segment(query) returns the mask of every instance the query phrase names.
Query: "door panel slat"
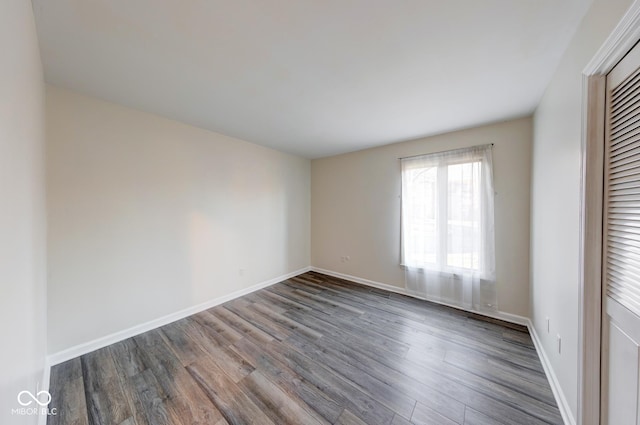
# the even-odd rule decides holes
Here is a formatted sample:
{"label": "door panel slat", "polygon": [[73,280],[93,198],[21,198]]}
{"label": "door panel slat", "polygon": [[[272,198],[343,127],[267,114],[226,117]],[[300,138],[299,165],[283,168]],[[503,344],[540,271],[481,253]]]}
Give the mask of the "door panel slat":
{"label": "door panel slat", "polygon": [[634,163],[630,163],[628,164],[620,164],[615,167],[616,168],[611,170],[611,178],[615,178],[619,176],[629,175],[633,174],[640,173],[640,164]]}
{"label": "door panel slat", "polygon": [[613,153],[618,151],[622,149],[640,139],[640,133],[635,135],[635,137],[630,137],[623,139],[616,139],[615,143],[611,142],[611,152]]}

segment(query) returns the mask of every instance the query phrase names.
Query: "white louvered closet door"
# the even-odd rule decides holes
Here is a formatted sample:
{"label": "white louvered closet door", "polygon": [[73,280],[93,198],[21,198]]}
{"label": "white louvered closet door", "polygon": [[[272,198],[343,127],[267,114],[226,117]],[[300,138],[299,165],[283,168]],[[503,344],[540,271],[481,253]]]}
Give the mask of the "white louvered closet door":
{"label": "white louvered closet door", "polygon": [[605,157],[603,250],[604,282],[602,373],[602,423],[613,425],[640,425],[639,407],[640,403],[640,245],[640,49],[637,44],[607,76],[605,139]]}

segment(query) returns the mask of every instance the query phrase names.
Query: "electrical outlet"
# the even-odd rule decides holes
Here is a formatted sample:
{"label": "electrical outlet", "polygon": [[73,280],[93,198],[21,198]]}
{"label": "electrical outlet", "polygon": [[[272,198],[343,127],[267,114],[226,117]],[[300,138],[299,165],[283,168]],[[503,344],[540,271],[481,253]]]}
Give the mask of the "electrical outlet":
{"label": "electrical outlet", "polygon": [[550,330],[550,318],[548,317],[546,317],[547,331],[549,334]]}
{"label": "electrical outlet", "polygon": [[557,338],[557,343],[558,353],[561,354],[561,348],[562,346],[561,341],[561,337],[558,333]]}

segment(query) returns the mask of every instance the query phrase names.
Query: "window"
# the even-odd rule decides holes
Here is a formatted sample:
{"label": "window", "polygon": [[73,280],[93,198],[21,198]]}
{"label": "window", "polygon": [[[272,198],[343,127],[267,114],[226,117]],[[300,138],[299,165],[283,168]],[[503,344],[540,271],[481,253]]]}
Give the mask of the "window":
{"label": "window", "polygon": [[402,159],[402,210],[403,266],[454,274],[476,274],[487,277],[493,273],[493,191],[491,161],[491,149],[490,145]]}

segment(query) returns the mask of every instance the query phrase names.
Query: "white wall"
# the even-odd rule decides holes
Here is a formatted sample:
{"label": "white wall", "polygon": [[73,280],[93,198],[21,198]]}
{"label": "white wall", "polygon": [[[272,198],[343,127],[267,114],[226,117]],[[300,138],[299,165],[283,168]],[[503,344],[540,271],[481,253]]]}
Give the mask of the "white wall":
{"label": "white wall", "polygon": [[310,219],[310,161],[170,120],[54,87],[47,86],[47,167],[49,222],[49,352],[53,353],[160,317],[310,265],[309,223]]}
{"label": "white wall", "polygon": [[44,85],[31,2],[22,0],[5,0],[0,3],[0,51],[2,55],[0,70],[0,337],[2,341],[0,352],[0,424],[21,424],[36,423],[37,416],[12,416],[11,409],[21,408],[16,399],[18,392],[24,390],[35,391],[39,381],[41,389],[46,348],[46,229],[44,179]]}
{"label": "white wall", "polygon": [[[490,143],[494,143],[494,164],[496,196],[495,204],[498,307],[501,311],[524,316],[529,316],[529,246],[530,154],[532,131],[532,118],[524,118],[356,152],[312,161],[312,266],[404,288],[404,273],[399,266],[400,240],[400,157]],[[351,261],[341,263],[341,256],[351,256]]]}
{"label": "white wall", "polygon": [[[575,418],[577,410],[578,321],[579,225],[579,212],[581,133],[582,71],[620,19],[632,0],[595,0],[572,40],[534,116],[534,140],[533,147],[531,257],[532,307],[532,320]],[[562,337],[562,353],[558,354],[556,338],[558,334]],[[550,332],[547,332],[546,317],[550,317]]]}

